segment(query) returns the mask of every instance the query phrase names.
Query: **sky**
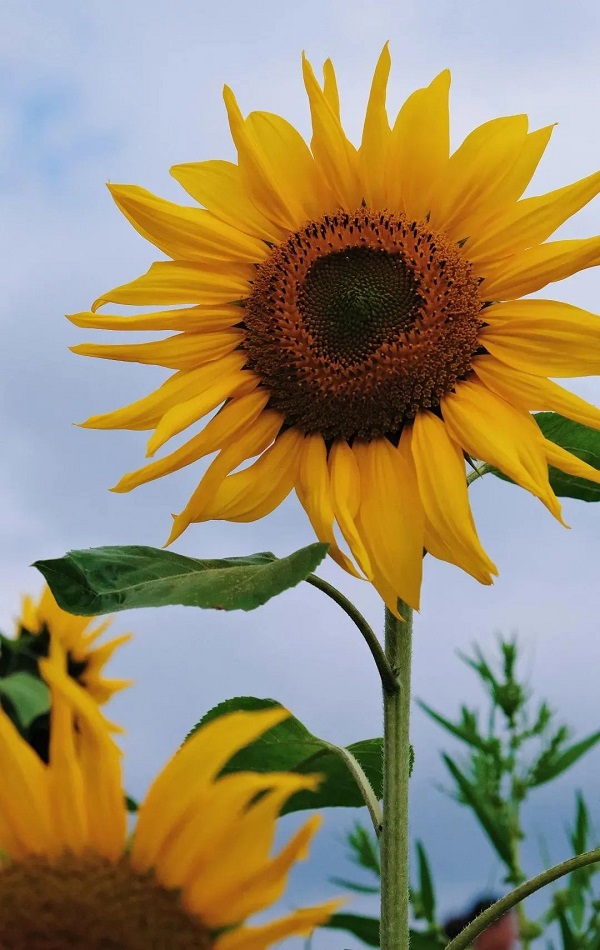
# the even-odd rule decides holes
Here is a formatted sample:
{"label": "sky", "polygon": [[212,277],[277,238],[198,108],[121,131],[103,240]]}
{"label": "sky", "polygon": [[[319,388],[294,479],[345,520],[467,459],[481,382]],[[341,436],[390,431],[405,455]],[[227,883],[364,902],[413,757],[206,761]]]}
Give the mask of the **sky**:
{"label": "sky", "polygon": [[[198,465],[124,496],[107,489],[144,460],[143,433],[85,431],[72,423],[125,404],[157,387],[164,375],[156,368],[83,359],[67,348],[90,338],[67,322],[63,314],[83,310],[103,291],[142,274],[157,255],[114,209],[106,181],[140,184],[172,200],[187,201],[168,171],[172,164],[216,158],[235,159],[221,98],[223,82],[233,86],[243,110],[264,109],[284,115],[307,136],[310,125],[299,66],[303,48],[317,67],[330,55],[338,70],[344,123],[355,141],[360,133],[372,70],[383,43],[390,39],[393,67],[389,96],[390,111],[447,65],[452,69],[451,117],[454,146],[476,125],[497,115],[527,112],[533,127],[558,123],[533,185],[536,194],[588,175],[600,165],[597,56],[600,9],[593,0],[491,4],[371,0],[307,0],[303,3],[172,0],[166,2],[4,0],[0,14],[0,179],[2,267],[0,377],[2,417],[0,627],[11,630],[23,592],[38,593],[42,578],[28,566],[36,559],[60,556],[70,549],[109,544],[164,544],[172,511],[180,511],[203,471]],[[125,726],[126,787],[138,798],[190,728],[211,706],[233,695],[272,696],[286,705],[317,735],[344,744],[381,734],[381,713],[377,676],[358,632],[323,595],[303,584],[253,613],[202,612],[184,608],[132,612],[115,618],[114,631],[134,631],[134,640],[117,654],[110,670],[137,683],[113,701],[109,714]],[[527,493],[489,477],[472,487],[472,502],[482,542],[501,570],[494,588],[483,587],[451,566],[427,559],[421,612],[415,623],[414,694],[450,716],[462,701],[479,702],[472,678],[455,656],[475,642],[492,647],[495,633],[518,631],[531,681],[581,736],[599,728],[598,690],[600,589],[597,574],[600,509],[580,502],[565,500],[566,531]],[[472,819],[441,794],[440,747],[449,745],[440,731],[415,708],[412,828],[428,845],[444,911],[460,910],[483,885],[503,887],[495,860]],[[298,501],[291,497],[266,520],[251,525],[193,525],[173,549],[192,556],[215,557],[271,550],[282,556],[314,540]],[[562,781],[540,793],[526,816],[533,838],[526,855],[532,872],[541,869],[537,838],[545,837],[556,861],[567,855],[563,831],[575,788],[598,785],[599,749]],[[342,835],[362,812],[330,812],[309,862],[295,872],[283,906],[289,907],[335,893],[327,878],[347,872]],[[380,629],[383,614],[375,592],[327,562],[318,572],[344,591]],[[597,312],[600,278],[589,270],[549,289],[551,295]],[[596,202],[561,228],[561,237],[580,237],[600,233],[600,204]],[[575,380],[570,388],[600,404],[600,382]],[[342,937],[319,933],[313,950],[339,950]]]}

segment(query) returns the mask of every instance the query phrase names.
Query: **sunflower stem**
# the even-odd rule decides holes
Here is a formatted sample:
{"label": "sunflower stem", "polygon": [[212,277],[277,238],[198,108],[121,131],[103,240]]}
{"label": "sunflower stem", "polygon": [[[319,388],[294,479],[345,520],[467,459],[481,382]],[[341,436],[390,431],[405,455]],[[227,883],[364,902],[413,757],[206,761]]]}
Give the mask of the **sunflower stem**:
{"label": "sunflower stem", "polygon": [[383,815],[381,838],[381,910],[380,943],[381,950],[408,950],[409,939],[408,800],[410,765],[410,744],[409,739],[412,633],[412,608],[398,600],[398,610],[403,619],[397,619],[386,606],[385,617],[385,650],[388,661],[396,677],[396,688],[383,690],[384,718]]}

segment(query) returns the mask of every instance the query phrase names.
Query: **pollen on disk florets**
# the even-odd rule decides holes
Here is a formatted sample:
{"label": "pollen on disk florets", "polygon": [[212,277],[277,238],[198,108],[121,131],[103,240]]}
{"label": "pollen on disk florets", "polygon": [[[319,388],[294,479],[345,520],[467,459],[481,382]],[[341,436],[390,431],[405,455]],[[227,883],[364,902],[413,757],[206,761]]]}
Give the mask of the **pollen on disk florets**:
{"label": "pollen on disk florets", "polygon": [[352,214],[337,212],[310,223],[273,249],[269,258],[259,266],[251,294],[245,303],[246,348],[249,366],[271,392],[270,407],[283,413],[288,423],[307,433],[318,432],[326,438],[359,436],[368,439],[399,432],[405,422],[413,418],[419,409],[437,407],[442,396],[467,374],[478,347],[481,305],[477,280],[457,245],[422,222],[410,222],[405,215],[362,209]]}
{"label": "pollen on disk florets", "polygon": [[213,940],[208,930],[182,908],[178,894],[160,887],[149,874],[137,874],[125,859],[116,864],[95,855],[83,856],[66,855],[54,861],[41,857],[33,857],[0,869],[0,947],[4,950],[103,950],[165,950],[211,950]]}

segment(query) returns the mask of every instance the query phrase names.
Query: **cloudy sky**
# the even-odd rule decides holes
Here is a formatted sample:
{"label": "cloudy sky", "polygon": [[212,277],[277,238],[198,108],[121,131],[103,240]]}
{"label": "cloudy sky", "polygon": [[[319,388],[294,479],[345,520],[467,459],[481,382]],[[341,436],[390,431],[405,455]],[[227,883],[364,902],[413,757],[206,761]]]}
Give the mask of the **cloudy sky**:
{"label": "cloudy sky", "polygon": [[[448,65],[453,69],[452,118],[455,145],[475,125],[497,115],[527,111],[534,127],[559,122],[534,184],[540,192],[585,176],[600,166],[597,63],[600,10],[593,0],[507,0],[502,4],[367,0],[306,0],[302,3],[172,0],[168,3],[115,0],[4,0],[0,17],[0,189],[2,204],[2,342],[0,349],[2,408],[0,623],[10,629],[23,592],[40,590],[40,578],[28,565],[37,558],[59,556],[71,548],[124,543],[163,544],[173,511],[180,510],[199,477],[198,466],[123,496],[106,491],[123,472],[139,467],[144,456],[143,433],[85,431],[71,424],[147,394],[163,377],[155,368],[82,359],[66,348],[87,338],[64,319],[64,313],[85,310],[99,294],[144,272],[157,253],[119,216],[103,184],[108,181],[140,184],[169,198],[186,200],[167,171],[174,163],[234,157],[220,95],[224,81],[233,87],[245,112],[255,108],[279,112],[308,134],[308,111],[301,82],[300,53],[303,48],[317,66],[330,54],[338,70],[345,124],[358,137],[372,69],[383,43],[390,38],[394,67],[390,92],[390,109]],[[301,586],[251,614],[202,613],[183,608],[121,614],[114,629],[137,634],[113,662],[114,675],[135,676],[136,686],[114,701],[111,711],[126,727],[127,787],[138,796],[198,717],[221,699],[240,694],[276,697],[318,734],[342,744],[380,734],[380,700],[369,655],[355,630],[319,592]],[[422,612],[416,621],[414,692],[447,713],[476,692],[454,653],[475,641],[492,644],[495,631],[519,631],[532,680],[582,735],[599,727],[598,688],[600,591],[597,570],[600,509],[566,501],[567,532],[530,495],[488,477],[471,490],[482,541],[502,571],[494,588],[485,588],[450,566],[427,559]],[[460,907],[484,883],[501,886],[496,864],[473,822],[440,795],[439,732],[415,710],[414,832],[429,845],[444,910]],[[183,554],[215,557],[270,549],[283,555],[313,540],[299,503],[292,498],[265,521],[252,525],[194,525],[175,547]],[[599,750],[563,782],[540,796],[528,815],[532,835],[546,837],[556,861],[567,854],[562,830],[575,786],[598,786]],[[311,863],[298,871],[287,905],[332,893],[326,878],[345,871],[341,835],[359,812],[329,815]],[[599,274],[586,272],[551,289],[555,296],[598,311]],[[328,564],[321,573],[352,597],[376,625],[383,619],[375,593]],[[596,203],[562,229],[563,237],[588,236],[600,232],[600,206]],[[583,395],[600,403],[600,383],[591,379],[572,384]],[[314,949],[340,948],[342,938],[318,935]],[[531,871],[541,867],[536,843],[527,852]]]}

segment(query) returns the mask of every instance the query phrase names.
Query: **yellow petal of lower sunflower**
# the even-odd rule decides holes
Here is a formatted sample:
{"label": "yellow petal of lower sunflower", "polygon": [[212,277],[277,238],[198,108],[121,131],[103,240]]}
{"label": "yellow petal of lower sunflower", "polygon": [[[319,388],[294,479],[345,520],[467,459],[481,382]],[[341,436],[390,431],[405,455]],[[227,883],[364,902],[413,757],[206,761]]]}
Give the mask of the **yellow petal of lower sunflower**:
{"label": "yellow petal of lower sunflower", "polygon": [[279,708],[251,712],[235,712],[204,724],[177,752],[153,782],[140,808],[131,853],[131,864],[142,873],[153,867],[166,839],[170,837],[181,815],[185,814],[203,787],[212,783],[223,767],[236,752],[288,717],[289,711]]}
{"label": "yellow petal of lower sunflower", "polygon": [[555,412],[584,425],[600,430],[600,409],[594,406],[548,379],[528,374],[510,367],[490,355],[475,358],[473,365],[473,370],[482,382],[508,402],[525,410],[546,410]]}
{"label": "yellow petal of lower sunflower", "polygon": [[488,324],[480,333],[481,343],[492,355],[516,369],[538,376],[573,377],[600,374],[600,317],[589,312],[568,304],[549,300],[533,299],[506,302],[485,309],[483,316]]}
{"label": "yellow petal of lower sunflower", "polygon": [[108,188],[117,206],[140,234],[174,260],[206,262],[221,261],[225,262],[234,261],[253,263],[262,261],[268,256],[269,250],[265,241],[247,235],[237,227],[224,222],[207,210],[179,205],[160,198],[138,186],[109,184]]}
{"label": "yellow petal of lower sunflower", "polygon": [[413,426],[406,429],[406,435],[415,463],[419,492],[428,524],[429,550],[433,555],[458,566],[484,584],[492,584],[492,574],[497,574],[497,568],[484,551],[477,535],[469,503],[463,452],[457,443],[450,438],[445,425],[439,417],[426,411],[417,414]]}
{"label": "yellow petal of lower sunflower", "polygon": [[387,199],[386,177],[387,158],[390,141],[390,130],[386,107],[386,94],[391,65],[388,43],[386,43],[379,58],[373,78],[366,113],[359,155],[365,200],[370,207],[383,209],[390,206]]}
{"label": "yellow petal of lower sunflower", "polygon": [[186,191],[189,195],[223,221],[251,236],[277,243],[285,237],[288,230],[277,225],[259,211],[252,202],[240,178],[239,166],[230,162],[215,160],[176,165],[171,168],[171,174]]}
{"label": "yellow petal of lower sunflower", "polygon": [[285,917],[265,925],[254,927],[240,927],[230,931],[217,938],[214,950],[266,950],[274,944],[289,936],[309,936],[315,928],[325,923],[340,906],[342,902],[338,901],[331,901],[325,904],[315,907],[299,909]]}
{"label": "yellow petal of lower sunflower", "polygon": [[449,117],[448,98],[450,83],[450,70],[444,70],[427,87],[417,90],[406,100],[399,113],[393,128],[388,156],[386,178],[389,207],[403,209],[411,220],[423,220],[431,209],[432,194],[438,181],[444,173],[449,160]]}
{"label": "yellow petal of lower sunflower", "polygon": [[475,272],[484,279],[480,289],[483,300],[508,300],[533,293],[549,283],[564,279],[579,271],[600,264],[600,236],[590,238],[550,242],[528,249],[494,264],[475,265]]}
{"label": "yellow petal of lower sunflower", "polygon": [[146,274],[130,282],[108,291],[92,304],[92,312],[108,303],[148,306],[197,303],[207,305],[222,304],[245,298],[249,291],[249,282],[256,273],[251,265],[238,264],[224,265],[200,265],[188,262],[167,261],[154,263]]}
{"label": "yellow petal of lower sunflower", "polygon": [[454,392],[442,398],[441,405],[443,418],[448,428],[450,436],[472,456],[495,466],[517,483],[540,499],[555,517],[563,524],[560,504],[549,484],[547,463],[540,431],[530,414],[519,410],[492,392],[479,381],[466,381],[459,384]]}
{"label": "yellow petal of lower sunflower", "polygon": [[2,764],[2,779],[0,783],[0,812],[6,825],[5,834],[6,843],[11,845],[11,856],[21,858],[31,854],[54,854],[56,845],[45,767],[35,751],[23,741],[16,728],[6,714],[0,708],[0,760]]}
{"label": "yellow petal of lower sunflower", "polygon": [[218,520],[223,519],[234,522],[250,522],[264,517],[281,504],[296,484],[301,451],[305,436],[296,429],[292,428],[287,430],[249,467],[224,479],[219,485],[213,497],[208,501],[203,513],[205,520]]}

